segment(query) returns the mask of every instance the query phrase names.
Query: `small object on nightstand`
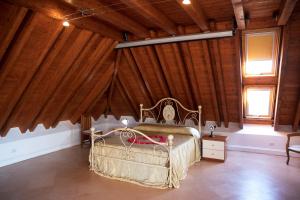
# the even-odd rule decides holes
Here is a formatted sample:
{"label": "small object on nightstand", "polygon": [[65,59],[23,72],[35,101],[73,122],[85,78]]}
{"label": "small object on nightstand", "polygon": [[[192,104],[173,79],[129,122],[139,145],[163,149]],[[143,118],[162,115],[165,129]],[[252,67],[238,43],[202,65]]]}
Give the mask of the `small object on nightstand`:
{"label": "small object on nightstand", "polygon": [[208,137],[214,137],[213,133],[216,127],[216,125],[210,125],[209,128],[210,132],[210,136]]}
{"label": "small object on nightstand", "polygon": [[226,146],[227,136],[224,136],[216,135],[213,137],[211,137],[207,135],[206,135],[202,137],[202,159],[206,160],[210,160],[221,161],[225,162],[226,156]]}

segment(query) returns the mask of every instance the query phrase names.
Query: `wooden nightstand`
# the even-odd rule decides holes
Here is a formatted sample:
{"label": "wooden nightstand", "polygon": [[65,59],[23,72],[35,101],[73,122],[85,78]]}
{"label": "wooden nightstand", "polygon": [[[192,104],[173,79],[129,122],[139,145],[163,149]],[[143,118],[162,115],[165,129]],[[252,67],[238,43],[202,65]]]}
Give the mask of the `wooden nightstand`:
{"label": "wooden nightstand", "polygon": [[213,160],[225,162],[226,156],[226,146],[227,136],[223,136],[215,135],[214,137],[210,137],[207,135],[206,135],[202,137],[202,159],[207,160]]}

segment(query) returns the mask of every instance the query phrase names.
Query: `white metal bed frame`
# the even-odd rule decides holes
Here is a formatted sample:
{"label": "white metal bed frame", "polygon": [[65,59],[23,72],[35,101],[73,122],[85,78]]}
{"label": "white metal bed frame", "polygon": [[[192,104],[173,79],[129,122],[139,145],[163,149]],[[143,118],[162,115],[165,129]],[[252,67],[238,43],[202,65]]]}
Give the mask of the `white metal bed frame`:
{"label": "white metal bed frame", "polygon": [[[105,145],[105,140],[104,138],[112,134],[119,135],[121,141],[124,148],[124,154],[122,158],[123,159],[132,161],[131,150],[134,143],[127,144],[127,138],[134,138],[133,142],[137,140],[137,134],[142,136],[154,144],[153,147],[153,155],[155,155],[155,152],[161,148],[165,149],[167,151],[168,157],[167,161],[169,162],[167,166],[169,172],[168,181],[168,187],[172,187],[172,152],[174,135],[168,135],[168,139],[165,143],[156,141],[149,137],[145,134],[137,130],[129,128],[121,128],[115,129],[107,133],[102,135],[102,131],[97,131],[92,126],[91,131],[91,151],[90,170],[98,174],[103,175],[95,170],[94,159],[94,150],[96,141],[100,142],[100,145]],[[186,108],[177,100],[173,98],[163,98],[156,103],[156,105],[150,108],[143,108],[143,104],[140,104],[140,122],[143,122],[143,117],[148,117],[149,113],[158,122],[161,112],[162,106],[170,105],[175,106],[177,115],[179,120],[177,124],[184,124],[186,119],[192,119],[198,121],[198,130],[201,135],[201,106],[198,106],[198,110],[191,110]],[[180,118],[179,107],[188,113],[182,118]],[[156,116],[154,111],[159,106],[159,110]]]}

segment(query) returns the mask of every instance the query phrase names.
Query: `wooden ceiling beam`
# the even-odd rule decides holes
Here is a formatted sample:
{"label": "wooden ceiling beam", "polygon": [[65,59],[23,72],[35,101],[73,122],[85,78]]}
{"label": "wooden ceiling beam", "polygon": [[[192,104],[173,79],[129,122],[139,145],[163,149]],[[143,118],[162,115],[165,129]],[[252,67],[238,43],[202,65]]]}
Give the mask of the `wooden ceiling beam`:
{"label": "wooden ceiling beam", "polygon": [[293,131],[295,131],[295,133],[298,129],[300,120],[300,98],[299,96],[297,107],[295,114],[293,125]]}
{"label": "wooden ceiling beam", "polygon": [[287,67],[287,56],[289,52],[289,25],[283,27],[282,41],[281,42],[280,54],[279,73],[277,90],[276,97],[276,101],[274,119],[274,127],[275,131],[278,131],[279,129],[279,124],[280,108],[282,103],[284,86],[285,79],[286,75]]}
{"label": "wooden ceiling beam", "polygon": [[164,93],[164,97],[169,97],[171,94],[170,90],[168,86],[161,67],[157,56],[153,47],[154,46],[145,46],[147,54],[148,55],[152,65],[154,69],[155,74],[158,80],[158,83],[160,87]]}
{"label": "wooden ceiling beam", "polygon": [[[35,16],[36,16],[36,14],[30,13],[30,16],[27,17],[23,23],[24,24],[13,45],[11,49],[8,50],[10,51],[6,53],[12,55],[13,55],[14,58],[18,57],[22,50],[24,46],[28,40],[33,30],[35,24],[38,23]],[[13,63],[13,60],[8,56],[6,57],[0,61],[0,86],[4,84],[3,83],[5,80],[5,78],[9,72],[9,68],[11,68]],[[10,65],[6,65],[8,64],[6,62],[11,63]]]}
{"label": "wooden ceiling beam", "polygon": [[129,7],[131,7],[135,8],[136,12],[143,16],[153,23],[155,24],[163,30],[172,35],[175,35],[176,33],[176,25],[166,16],[160,11],[151,5],[150,1],[144,0],[120,0],[121,2]]}
{"label": "wooden ceiling beam", "polygon": [[125,30],[130,32],[141,38],[147,38],[148,36],[148,30],[144,27],[128,17],[110,8],[99,1],[95,0],[74,0],[70,1],[68,0],[64,0],[64,2],[71,4],[78,8],[82,8],[95,9],[91,11],[97,19],[111,23],[114,26],[121,30]]}
{"label": "wooden ceiling beam", "polygon": [[277,23],[279,26],[284,25],[286,25],[295,7],[298,0],[286,0],[283,6],[283,8],[280,15]]}
{"label": "wooden ceiling beam", "polygon": [[186,70],[186,64],[185,64],[183,59],[182,58],[182,53],[177,43],[172,43],[173,55],[174,53],[176,63],[181,75],[181,80],[176,80],[179,81],[180,81],[184,88],[185,96],[187,97],[187,101],[189,105],[189,107],[191,107],[195,109],[197,108],[197,104],[195,98],[195,96],[190,92],[191,84],[189,77]]}
{"label": "wooden ceiling beam", "polygon": [[218,126],[221,126],[221,119],[220,115],[219,106],[217,98],[216,86],[213,74],[213,71],[211,61],[211,55],[209,50],[208,41],[204,40],[202,42],[201,40],[204,56],[205,62],[207,66],[208,77],[209,81],[212,98],[212,101],[215,115],[216,119],[216,122]]}
{"label": "wooden ceiling beam", "polygon": [[[5,135],[11,127],[5,126],[7,121],[13,115],[14,115],[13,111],[15,110],[17,106],[19,101],[21,101],[25,91],[33,80],[33,78],[37,72],[41,69],[41,65],[49,52],[51,48],[60,34],[63,28],[61,27],[51,28],[52,33],[48,32],[43,34],[48,36],[47,40],[41,45],[45,45],[42,51],[36,54],[34,62],[32,63],[32,67],[26,73],[26,77],[25,75],[18,80],[20,84],[14,92],[13,90],[13,98],[10,99],[9,104],[6,105],[5,111],[2,115],[0,121],[0,128],[3,135]],[[16,63],[16,58],[19,55],[25,56],[26,52],[22,51],[26,43],[31,41],[29,39],[33,32],[37,28],[36,24],[40,23],[42,17],[39,15],[33,15],[28,24],[24,29],[22,34],[19,35],[19,40],[16,41],[16,45],[13,47],[11,52],[7,59],[3,64],[2,69],[3,67],[3,73],[1,73],[0,80],[1,84],[6,80],[7,76],[12,72],[15,67],[22,64]],[[34,47],[38,47],[36,44]]]}
{"label": "wooden ceiling beam", "polygon": [[[222,63],[220,49],[219,44],[219,40],[214,39],[209,41],[209,46],[211,47],[211,51],[213,56],[211,56],[212,60],[212,65],[214,68],[215,69],[213,74],[216,81],[218,85],[219,89],[217,97],[220,97],[219,104],[221,108],[223,116],[224,124],[225,127],[227,128],[229,124],[228,113],[227,103],[224,82],[223,72],[222,67],[223,69]],[[216,31],[216,28],[215,23],[211,23],[210,26],[210,27],[212,31]]]}
{"label": "wooden ceiling beam", "polygon": [[[50,52],[48,54],[45,59],[41,64],[40,70],[36,73],[32,79],[32,83],[30,83],[28,88],[24,92],[22,97],[15,107],[13,113],[7,120],[3,129],[6,130],[14,125],[12,124],[17,120],[19,112],[20,113],[22,113],[22,106],[32,98],[34,98],[37,96],[33,94],[38,91],[38,88],[42,81],[47,81],[43,79],[46,75],[51,65],[55,58],[63,47],[68,38],[74,30],[74,26],[72,26],[68,28],[70,29],[66,29],[62,32],[52,48],[49,49]],[[25,132],[29,128],[27,123],[24,120],[24,124],[21,126],[19,126],[21,132]],[[43,93],[43,96],[47,96],[46,93]]]}
{"label": "wooden ceiling beam", "polygon": [[[167,75],[169,74],[165,66],[167,65],[166,62],[163,50],[161,45],[154,45],[155,52],[159,62],[163,77],[164,77],[164,82],[165,82],[169,92],[169,97],[175,97],[177,96],[172,89],[172,83],[169,76]],[[156,38],[157,36],[155,32],[153,31],[150,32],[151,38]]]}
{"label": "wooden ceiling beam", "polygon": [[135,119],[136,117],[138,120],[139,112],[139,107],[135,102],[131,95],[126,86],[126,84],[121,78],[121,76],[120,78],[118,73],[117,78],[117,87],[120,86],[120,89],[121,95],[125,95],[123,96],[126,101],[130,103],[129,104],[133,110],[135,115]]}
{"label": "wooden ceiling beam", "polygon": [[233,7],[236,21],[237,23],[238,29],[241,29],[242,30],[246,28],[246,24],[245,19],[244,9],[242,0],[231,0],[232,2]]}
{"label": "wooden ceiling beam", "polygon": [[132,57],[135,62],[141,78],[142,78],[142,82],[144,83],[145,87],[146,88],[151,101],[151,104],[154,105],[157,101],[156,97],[153,92],[151,88],[150,84],[147,80],[146,75],[145,77],[145,73],[143,73],[143,66],[141,62],[140,61],[141,57],[140,59],[139,57],[135,51],[133,47],[133,50],[131,47],[130,51],[132,55]]}
{"label": "wooden ceiling beam", "polygon": [[109,90],[109,93],[107,99],[107,107],[105,113],[106,115],[111,112],[111,105],[112,105],[111,101],[113,93],[114,93],[115,87],[117,76],[118,71],[120,64],[122,53],[122,49],[121,49],[117,51],[117,55],[116,60],[114,64],[114,71],[112,79]]}
{"label": "wooden ceiling beam", "polygon": [[[197,106],[199,105],[203,105],[203,101],[201,95],[201,91],[199,87],[199,80],[196,76],[195,68],[194,64],[192,60],[191,51],[190,53],[189,43],[185,42],[180,42],[182,43],[179,43],[181,50],[183,59],[184,59],[185,64],[187,72],[187,75],[189,83],[190,91],[192,92],[192,96],[194,97]],[[179,25],[178,30],[180,34],[185,34],[185,31],[183,27]],[[205,125],[205,118],[206,120],[205,114],[203,111],[201,117],[202,121],[202,125]]]}
{"label": "wooden ceiling beam", "polygon": [[133,74],[136,79],[137,77],[137,82],[143,84],[137,84],[139,85],[141,90],[140,90],[143,94],[143,95],[146,99],[150,99],[150,103],[153,104],[155,103],[153,97],[154,99],[154,96],[152,92],[148,83],[146,83],[141,74],[138,67],[136,62],[135,61],[134,57],[129,49],[124,49],[124,54],[126,58],[130,68],[131,68],[131,71],[135,74]]}
{"label": "wooden ceiling beam", "polygon": [[242,75],[242,62],[241,43],[241,34],[239,30],[237,30],[235,36],[235,43],[236,69],[237,85],[238,105],[239,122],[239,126],[242,130],[243,126],[243,100]]}
{"label": "wooden ceiling beam", "polygon": [[93,107],[97,102],[97,101],[101,99],[109,87],[113,74],[114,70],[114,66],[113,68],[114,63],[112,63],[107,69],[103,70],[103,74],[101,82],[95,83],[94,87],[92,89],[80,104],[76,109],[75,113],[73,113],[70,119],[72,123],[76,123],[79,119],[82,114],[86,114],[90,115],[91,114],[91,110],[89,110],[89,107]]}
{"label": "wooden ceiling beam", "polygon": [[[73,7],[66,3],[59,0],[42,0],[44,1],[36,0],[5,0],[13,4],[19,6],[28,8],[38,12],[40,12],[50,17],[60,20],[64,20],[65,16],[66,16],[72,13],[79,12]],[[99,33],[104,36],[109,37],[113,39],[118,41],[122,41],[122,37],[120,32],[118,30],[114,29],[107,25],[102,23],[98,20],[93,17],[87,17],[71,21],[70,23],[74,24],[75,26],[80,28],[89,30],[93,32]]]}
{"label": "wooden ceiling beam", "polygon": [[[102,66],[106,60],[111,54],[114,49],[115,45],[116,47],[117,42],[112,42],[108,40],[106,44],[104,45],[99,44],[93,55],[91,55],[91,60],[81,67],[85,67],[87,71],[81,72],[81,74],[76,81],[72,83],[73,90],[65,99],[61,107],[57,109],[57,111],[52,120],[49,124],[53,127],[55,127],[66,113],[68,112],[67,105],[75,96],[80,89],[83,85],[85,83],[92,77],[96,74],[97,70],[104,66]],[[70,119],[72,123],[76,123],[78,121],[72,121],[74,120],[78,120],[74,118],[76,117]]]}
{"label": "wooden ceiling beam", "polygon": [[203,32],[208,32],[209,30],[209,25],[206,17],[201,7],[200,8],[199,1],[197,0],[191,0],[191,4],[187,5],[183,4],[182,1],[183,0],[177,0],[178,3],[183,9],[192,19]]}
{"label": "wooden ceiling beam", "polygon": [[[38,123],[44,122],[45,123],[44,116],[49,112],[53,112],[50,105],[52,104],[52,102],[60,92],[62,90],[64,90],[65,84],[65,82],[69,82],[69,80],[72,85],[74,81],[78,81],[78,77],[74,77],[74,72],[76,68],[80,68],[78,67],[84,64],[81,63],[85,63],[86,58],[88,63],[90,61],[87,59],[88,55],[86,54],[92,55],[92,52],[97,50],[98,49],[94,50],[95,43],[100,41],[100,45],[104,45],[107,43],[101,42],[100,37],[98,34],[92,34],[85,46],[79,53],[76,59],[72,62],[70,66],[68,66],[68,69],[65,69],[59,78],[59,81],[54,81],[60,83],[58,84],[53,84],[48,88],[48,92],[46,100],[42,101],[43,102],[41,105],[39,112],[35,113],[32,121],[28,126],[30,131],[34,130]],[[51,126],[50,122],[49,124],[44,124],[47,128]],[[58,105],[60,107],[65,102],[60,102],[62,103]],[[83,67],[79,69],[87,69]],[[66,93],[65,95],[69,94],[70,93]],[[70,81],[71,77],[73,79]],[[60,110],[60,108],[55,108]]]}
{"label": "wooden ceiling beam", "polygon": [[[16,16],[14,17],[13,21],[8,21],[7,24],[7,29],[4,30],[8,32],[7,33],[2,41],[0,41],[1,42],[0,51],[0,59],[1,61],[5,53],[9,47],[11,43],[11,41],[15,38],[17,38],[18,32],[21,32],[17,30],[23,27],[20,27],[23,22],[26,21],[25,18],[26,14],[30,13],[29,12],[27,8],[20,7],[19,9],[18,7],[18,12]],[[4,31],[3,29],[2,31]]]}

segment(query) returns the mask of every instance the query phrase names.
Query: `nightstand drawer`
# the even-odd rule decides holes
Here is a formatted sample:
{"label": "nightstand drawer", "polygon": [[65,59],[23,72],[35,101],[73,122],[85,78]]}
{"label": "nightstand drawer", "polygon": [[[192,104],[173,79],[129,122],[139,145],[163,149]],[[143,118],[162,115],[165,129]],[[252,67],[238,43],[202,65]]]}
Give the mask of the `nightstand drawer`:
{"label": "nightstand drawer", "polygon": [[225,148],[224,142],[220,141],[219,141],[203,140],[203,148],[208,149],[215,150],[219,150],[224,151],[224,146]]}
{"label": "nightstand drawer", "polygon": [[224,151],[223,149],[222,151],[218,150],[204,149],[203,150],[203,157],[205,158],[209,158],[221,160],[225,160]]}

